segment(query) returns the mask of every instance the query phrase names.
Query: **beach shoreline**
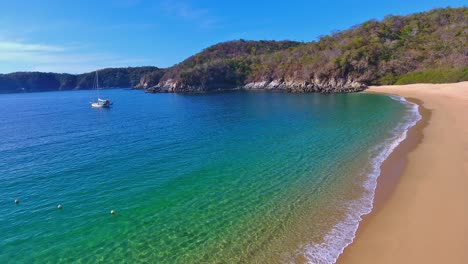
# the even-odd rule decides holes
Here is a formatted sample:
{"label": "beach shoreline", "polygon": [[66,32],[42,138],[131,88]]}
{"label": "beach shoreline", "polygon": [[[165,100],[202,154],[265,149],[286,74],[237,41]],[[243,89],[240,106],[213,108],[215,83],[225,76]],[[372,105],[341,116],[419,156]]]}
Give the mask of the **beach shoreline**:
{"label": "beach shoreline", "polygon": [[[380,167],[382,171],[377,179],[377,184],[374,196],[373,209],[371,213],[363,217],[363,221],[361,221],[360,225],[364,224],[373,213],[379,210],[385,205],[385,201],[389,198],[396,187],[401,177],[408,162],[408,154],[417,148],[417,147],[422,141],[424,136],[423,134],[423,130],[428,124],[432,114],[431,110],[424,107],[424,101],[414,98],[404,98],[409,102],[418,105],[418,111],[421,117],[414,126],[410,127],[406,132],[406,138],[396,147],[385,161],[383,161]],[[393,94],[387,94],[393,96]]]}
{"label": "beach shoreline", "polygon": [[468,207],[463,202],[468,200],[468,194],[463,190],[468,186],[467,159],[468,141],[462,136],[468,134],[468,118],[461,113],[468,108],[468,82],[452,84],[424,84],[371,87],[366,92],[400,96],[418,105],[422,119],[414,126],[408,130],[406,139],[399,144],[392,153],[382,164],[375,194],[373,211],[362,220],[353,243],[348,246],[338,259],[338,263],[468,263],[468,253],[463,249],[468,247]]}

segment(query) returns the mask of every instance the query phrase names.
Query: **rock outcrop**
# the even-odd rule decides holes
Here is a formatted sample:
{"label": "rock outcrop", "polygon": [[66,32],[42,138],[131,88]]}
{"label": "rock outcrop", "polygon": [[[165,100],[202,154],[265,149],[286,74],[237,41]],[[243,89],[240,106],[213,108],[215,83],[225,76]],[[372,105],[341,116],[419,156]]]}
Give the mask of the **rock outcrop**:
{"label": "rock outcrop", "polygon": [[241,87],[229,84],[221,83],[211,83],[203,85],[186,85],[181,82],[173,79],[168,79],[168,80],[161,82],[156,85],[146,88],[147,92],[154,93],[201,93],[217,91],[222,91],[237,90],[241,89]]}
{"label": "rock outcrop", "polygon": [[[364,84],[354,80],[341,78],[321,79],[317,78],[311,81],[283,80],[283,79],[268,81],[250,82],[240,86],[236,86],[228,84],[218,83],[211,83],[208,85],[185,85],[178,81],[171,79],[150,87],[145,88],[148,92],[155,93],[198,93],[218,91],[245,90],[256,90],[279,91],[295,93],[339,93],[358,92],[364,90],[367,86]],[[141,86],[148,86],[147,82]]]}
{"label": "rock outcrop", "polygon": [[134,89],[148,89],[160,82],[161,78],[162,78],[166,71],[165,69],[158,69],[154,71],[141,77],[139,82],[135,87],[134,85]]}
{"label": "rock outcrop", "polygon": [[334,78],[328,79],[319,79],[317,78],[311,81],[281,80],[266,81],[256,82],[250,82],[243,86],[243,89],[250,90],[273,90],[290,92],[295,93],[333,93],[356,92],[364,90],[367,86],[364,84],[353,80],[340,78],[338,79]]}

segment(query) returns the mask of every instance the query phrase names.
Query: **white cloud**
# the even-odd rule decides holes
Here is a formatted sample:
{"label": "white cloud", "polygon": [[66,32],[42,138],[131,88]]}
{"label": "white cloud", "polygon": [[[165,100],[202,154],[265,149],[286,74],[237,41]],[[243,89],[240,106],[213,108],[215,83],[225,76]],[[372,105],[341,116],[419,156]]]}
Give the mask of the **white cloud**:
{"label": "white cloud", "polygon": [[58,46],[54,46],[39,44],[30,44],[18,42],[16,42],[0,41],[0,52],[6,52],[10,51],[15,52],[61,52],[65,50],[64,48]]}
{"label": "white cloud", "polygon": [[134,58],[127,58],[108,53],[95,53],[87,52],[76,47],[65,47],[50,45],[35,43],[31,43],[8,41],[0,41],[0,63],[5,64],[18,65],[22,65],[22,69],[13,69],[12,71],[18,70],[23,71],[37,71],[56,72],[79,73],[90,71],[100,68],[111,67],[116,67],[135,66],[145,64],[146,59]]}
{"label": "white cloud", "polygon": [[211,15],[208,9],[200,8],[193,6],[187,2],[168,0],[163,3],[163,9],[169,14],[188,21],[196,23],[199,27],[207,29],[216,26],[217,22]]}

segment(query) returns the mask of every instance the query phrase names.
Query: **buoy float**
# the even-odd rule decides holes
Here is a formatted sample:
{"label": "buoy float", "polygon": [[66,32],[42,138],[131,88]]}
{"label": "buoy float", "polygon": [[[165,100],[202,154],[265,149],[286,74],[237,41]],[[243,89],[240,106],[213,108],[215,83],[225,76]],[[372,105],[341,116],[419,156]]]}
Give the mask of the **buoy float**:
{"label": "buoy float", "polygon": [[17,199],[16,198],[14,202],[16,203],[14,204],[19,204],[19,200]]}
{"label": "buoy float", "polygon": [[60,203],[57,207],[58,209],[62,209],[62,205]]}
{"label": "buoy float", "polygon": [[116,213],[114,212],[116,211],[112,210],[109,212],[113,215]]}

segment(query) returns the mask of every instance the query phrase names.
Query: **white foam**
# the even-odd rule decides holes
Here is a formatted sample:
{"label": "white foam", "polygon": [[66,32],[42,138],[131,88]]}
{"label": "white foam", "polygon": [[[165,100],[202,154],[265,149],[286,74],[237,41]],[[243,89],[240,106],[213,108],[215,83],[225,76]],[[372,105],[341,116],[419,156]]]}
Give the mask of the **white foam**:
{"label": "white foam", "polygon": [[369,214],[373,208],[373,202],[377,185],[377,180],[381,172],[380,167],[383,162],[406,137],[408,129],[414,126],[421,118],[418,109],[418,105],[407,101],[405,98],[396,96],[389,96],[393,99],[402,102],[408,108],[409,112],[402,123],[395,128],[393,137],[392,137],[376,147],[374,150],[377,154],[371,161],[371,171],[364,183],[364,192],[361,198],[356,200],[350,201],[345,204],[347,211],[345,219],[334,226],[325,236],[323,242],[319,244],[309,245],[305,246],[305,254],[309,263],[318,264],[326,264],[335,263],[346,247],[353,242],[360,222],[363,216]]}

